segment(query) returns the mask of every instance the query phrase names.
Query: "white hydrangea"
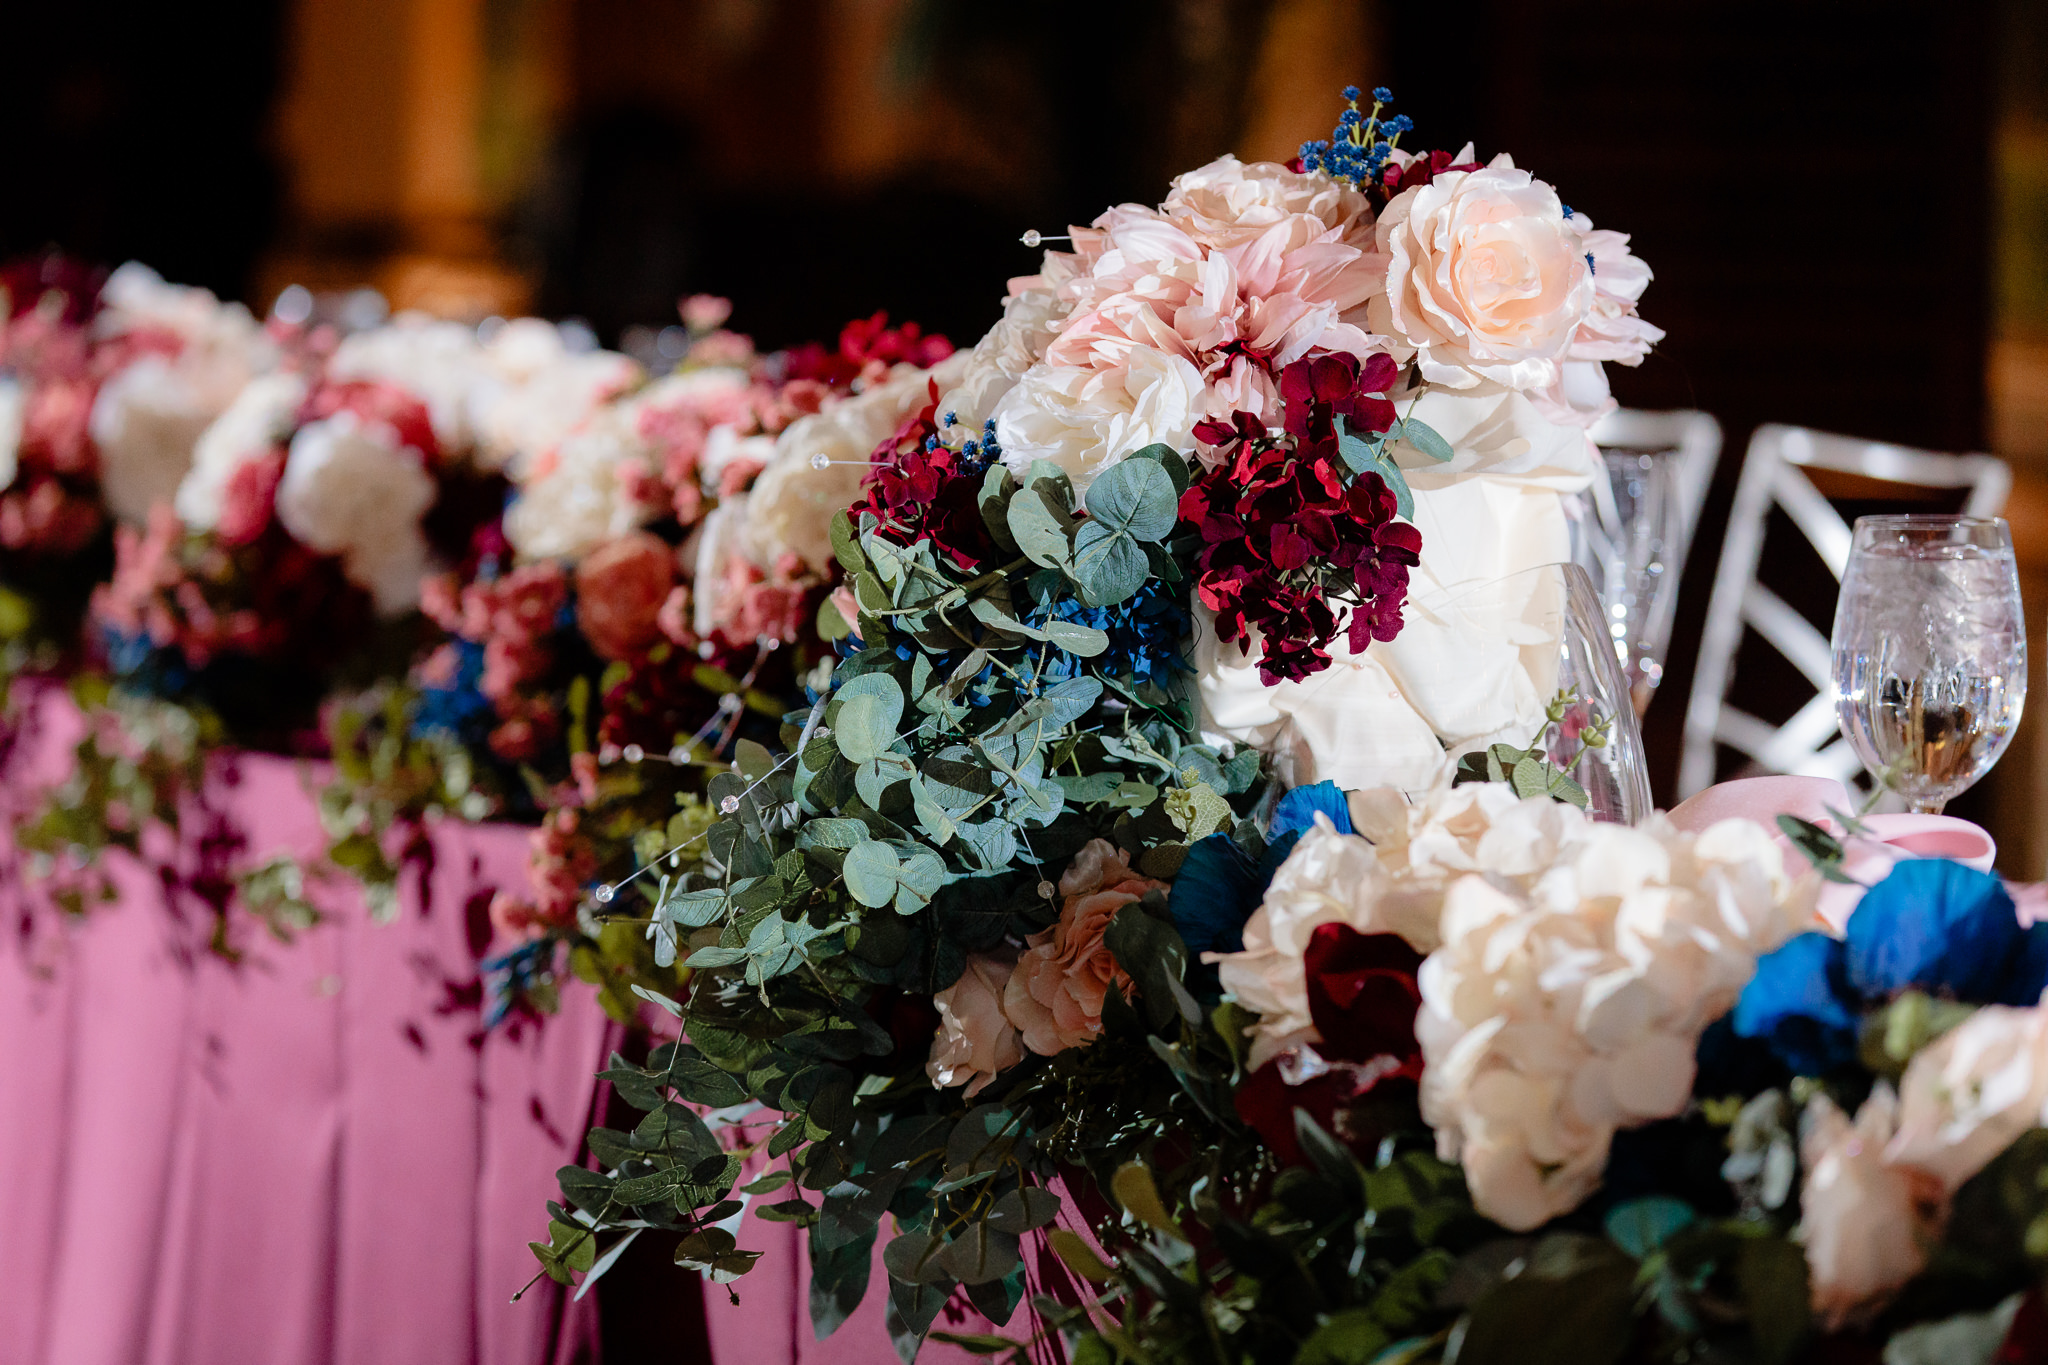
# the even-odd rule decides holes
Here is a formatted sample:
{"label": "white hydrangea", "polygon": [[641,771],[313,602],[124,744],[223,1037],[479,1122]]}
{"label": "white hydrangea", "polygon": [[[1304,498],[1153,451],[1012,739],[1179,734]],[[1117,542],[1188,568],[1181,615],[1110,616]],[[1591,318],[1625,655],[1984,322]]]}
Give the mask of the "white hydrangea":
{"label": "white hydrangea", "polygon": [[1731,1006],[1760,956],[1812,921],[1812,879],[1794,880],[1769,832],[1751,821],[1728,820],[1695,836],[1679,832],[1659,815],[1638,828],[1597,823],[1575,807],[1543,798],[1519,799],[1503,784],[1438,787],[1412,804],[1390,789],[1352,795],[1353,834],[1340,834],[1320,815],[1281,867],[1244,932],[1244,952],[1209,956],[1234,999],[1261,1015],[1252,1035],[1254,1065],[1317,1037],[1309,1014],[1303,958],[1316,926],[1341,922],[1362,933],[1397,933],[1427,957],[1418,976],[1423,1002],[1415,1028],[1425,1056],[1421,1106],[1445,1158],[1462,1161],[1477,1208],[1507,1228],[1530,1229],[1576,1206],[1597,1186],[1615,1130],[1682,1112],[1691,1091],[1697,1036]]}
{"label": "white hydrangea", "polygon": [[252,378],[275,365],[278,350],[242,304],[221,302],[204,289],[170,285],[148,268],[132,262],[113,272],[102,292],[102,308],[93,325],[102,338],[133,335],[163,346],[128,364],[101,386],[90,415],[89,429],[98,451],[103,498],[116,517],[139,525],[155,503],[171,501],[190,466],[197,439]]}
{"label": "white hydrangea", "polygon": [[398,615],[418,604],[421,581],[428,568],[428,546],[419,522],[436,497],[436,485],[419,452],[401,444],[388,428],[343,412],[302,427],[293,438],[277,495],[277,516],[287,531],[312,550],[339,556],[349,578],[370,592],[380,615]]}
{"label": "white hydrangea", "polygon": [[1421,968],[1417,1035],[1424,1051],[1423,1116],[1437,1132],[1440,1155],[1462,1161],[1477,1208],[1506,1227],[1526,1231],[1577,1206],[1597,1187],[1615,1130],[1682,1113],[1690,1095],[1698,1035],[1731,1007],[1760,957],[1812,922],[1812,878],[1793,880],[1770,833],[1751,821],[1726,821],[1695,836],[1679,832],[1659,815],[1637,828],[1595,823],[1573,807],[1534,798],[1500,810],[1471,849],[1478,866],[1446,886],[1440,927],[1443,943]]}

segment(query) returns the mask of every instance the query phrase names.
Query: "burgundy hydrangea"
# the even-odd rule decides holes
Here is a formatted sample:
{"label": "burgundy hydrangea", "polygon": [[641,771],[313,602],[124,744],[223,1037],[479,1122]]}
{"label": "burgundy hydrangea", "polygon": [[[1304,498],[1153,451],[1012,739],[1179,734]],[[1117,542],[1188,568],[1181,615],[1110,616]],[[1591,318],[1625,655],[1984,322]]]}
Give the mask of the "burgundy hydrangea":
{"label": "burgundy hydrangea", "polygon": [[941,442],[935,382],[926,405],[873,451],[861,498],[848,512],[857,527],[864,512],[874,513],[883,539],[905,546],[926,539],[966,570],[998,563],[999,550],[980,512],[979,495],[987,465],[996,452],[985,443],[973,442],[959,450]]}
{"label": "burgundy hydrangea", "polygon": [[842,329],[836,349],[830,350],[812,341],[786,351],[785,379],[809,379],[840,389],[873,370],[877,375],[897,363],[907,363],[927,369],[950,355],[954,349],[949,339],[939,333],[927,333],[913,320],[891,328],[886,311],[880,311],[868,318],[851,321]]}
{"label": "burgundy hydrangea", "polygon": [[[1282,372],[1280,387],[1286,405],[1285,436],[1272,436],[1256,417],[1239,411],[1229,422],[1210,420],[1196,427],[1195,437],[1222,453],[1220,462],[1200,472],[1182,499],[1180,516],[1200,530],[1196,590],[1225,641],[1260,642],[1260,675],[1267,684],[1304,679],[1330,665],[1329,643],[1345,628],[1353,653],[1399,633],[1410,568],[1419,562],[1420,533],[1397,518],[1396,498],[1377,473],[1354,474],[1339,453],[1338,416],[1354,431],[1384,432],[1396,415],[1384,394],[1397,376],[1393,361],[1377,354],[1362,367],[1354,357],[1336,354],[1297,361]],[[1349,605],[1348,618],[1339,619],[1339,605]]]}

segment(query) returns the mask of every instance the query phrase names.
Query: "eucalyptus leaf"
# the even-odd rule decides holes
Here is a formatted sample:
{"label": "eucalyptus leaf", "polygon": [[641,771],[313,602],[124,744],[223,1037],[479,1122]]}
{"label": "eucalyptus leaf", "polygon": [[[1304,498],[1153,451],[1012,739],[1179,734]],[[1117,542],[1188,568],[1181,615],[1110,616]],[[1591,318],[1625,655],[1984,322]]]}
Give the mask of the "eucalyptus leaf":
{"label": "eucalyptus leaf", "polygon": [[869,840],[848,851],[842,870],[848,891],[860,904],[873,908],[879,908],[889,904],[896,894],[900,861],[895,851],[886,844],[876,840]]}
{"label": "eucalyptus leaf", "polygon": [[1439,463],[1448,462],[1454,458],[1454,451],[1448,442],[1430,426],[1413,418],[1397,420],[1387,435],[1391,438],[1401,441],[1426,458]]}
{"label": "eucalyptus leaf", "polygon": [[903,693],[894,678],[885,673],[868,673],[852,679],[840,686],[834,700],[837,709],[832,722],[832,732],[842,756],[857,764],[886,753],[895,742],[904,709]]}
{"label": "eucalyptus leaf", "polygon": [[1178,495],[1171,477],[1160,464],[1148,459],[1123,459],[1106,469],[1088,486],[1086,508],[1092,522],[1124,533],[1139,541],[1156,542],[1171,534],[1178,520]]}

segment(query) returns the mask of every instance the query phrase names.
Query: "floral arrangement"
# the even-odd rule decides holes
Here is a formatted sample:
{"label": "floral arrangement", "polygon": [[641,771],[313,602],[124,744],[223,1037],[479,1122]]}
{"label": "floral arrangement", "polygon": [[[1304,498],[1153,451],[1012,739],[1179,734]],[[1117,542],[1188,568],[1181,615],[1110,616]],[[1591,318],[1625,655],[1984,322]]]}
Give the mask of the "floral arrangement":
{"label": "floral arrangement", "polygon": [[[1649,268],[1507,156],[1403,148],[1411,123],[1351,89],[1339,125],[1286,166],[1221,159],[1177,178],[1160,204],[1112,207],[1011,284],[1001,320],[968,351],[877,314],[825,345],[759,355],[715,299],[684,300],[688,354],[664,376],[532,318],[475,329],[406,316],[367,329],[269,322],[126,266],[104,281],[48,264],[11,275],[1,342],[0,618],[15,666],[102,665],[73,685],[93,719],[76,775],[22,841],[57,866],[173,818],[209,744],[254,738],[330,757],[329,852],[387,908],[429,818],[520,818],[533,826],[529,886],[497,897],[489,1012],[549,1008],[565,970],[641,1031],[602,1075],[641,1121],[593,1130],[535,1249],[543,1274],[588,1285],[652,1228],[671,1234],[678,1263],[743,1293],[748,1216],[806,1230],[814,1328],[829,1335],[873,1292],[904,1360],[933,1338],[1022,1362],[1058,1335],[1075,1361],[1790,1361],[1805,1351],[1983,1362],[2039,1354],[2048,1235],[2047,935],[1990,873],[1910,858],[1824,923],[1815,909],[1857,827],[1605,823],[1577,780],[1629,723],[1556,686],[1550,646],[1512,600],[1475,613],[1465,593],[1568,558],[1568,504],[1598,467],[1586,428],[1611,406],[1602,365],[1638,363],[1662,334],[1636,314]],[[306,921],[291,866],[244,875],[241,895],[282,933]],[[68,634],[34,575],[105,556]]]}

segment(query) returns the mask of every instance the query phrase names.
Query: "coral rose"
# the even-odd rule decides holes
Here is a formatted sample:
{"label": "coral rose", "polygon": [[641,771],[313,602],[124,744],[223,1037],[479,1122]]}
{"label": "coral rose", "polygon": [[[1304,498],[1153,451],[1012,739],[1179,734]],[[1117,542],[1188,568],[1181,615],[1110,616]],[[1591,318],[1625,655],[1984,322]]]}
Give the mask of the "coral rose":
{"label": "coral rose", "polygon": [[1377,241],[1389,260],[1384,292],[1373,299],[1369,311],[1373,331],[1400,343],[1396,358],[1416,357],[1425,381],[1462,390],[1490,380],[1524,392],[1546,388],[1557,379],[1560,363],[1595,303],[1594,277],[1582,235],[1566,218],[1557,193],[1503,156],[1484,169],[1447,172],[1397,195],[1377,223]]}
{"label": "coral rose", "polygon": [[1111,982],[1128,994],[1132,983],[1102,939],[1116,912],[1152,891],[1167,891],[1166,884],[1137,875],[1125,860],[1125,854],[1099,838],[1082,847],[1058,885],[1065,904],[1055,926],[1027,938],[1028,945],[1004,991],[1003,1011],[1021,1032],[1026,1046],[1043,1056],[1090,1043],[1101,1030],[1102,1001]]}
{"label": "coral rose", "polygon": [[1004,1013],[1004,997],[1016,964],[1016,949],[1007,947],[994,954],[971,955],[958,981],[932,997],[940,1018],[939,1030],[933,1040],[926,1070],[937,1089],[966,1084],[966,1096],[973,1097],[1001,1071],[1023,1060],[1018,1030]]}
{"label": "coral rose", "polygon": [[578,624],[596,652],[607,659],[627,660],[661,639],[659,613],[675,584],[676,568],[674,550],[654,534],[638,530],[605,543],[582,561],[576,570]]}

